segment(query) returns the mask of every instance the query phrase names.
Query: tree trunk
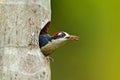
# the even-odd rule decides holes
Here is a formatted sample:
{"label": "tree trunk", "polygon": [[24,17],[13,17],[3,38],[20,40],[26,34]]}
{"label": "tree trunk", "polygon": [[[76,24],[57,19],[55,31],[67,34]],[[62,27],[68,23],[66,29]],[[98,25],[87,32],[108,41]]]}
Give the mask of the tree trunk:
{"label": "tree trunk", "polygon": [[0,0],[0,80],[50,80],[51,75],[50,70],[50,64],[41,52],[38,45],[38,38],[40,31],[49,20],[50,22],[51,17],[50,0]]}

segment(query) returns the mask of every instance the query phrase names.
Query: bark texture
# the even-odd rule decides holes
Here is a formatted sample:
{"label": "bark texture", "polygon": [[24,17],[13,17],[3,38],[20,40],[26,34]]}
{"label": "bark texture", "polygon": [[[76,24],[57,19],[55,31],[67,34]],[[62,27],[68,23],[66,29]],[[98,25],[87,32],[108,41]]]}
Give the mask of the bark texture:
{"label": "bark texture", "polygon": [[50,22],[51,17],[50,0],[0,0],[0,80],[50,80],[51,73],[50,72],[50,64],[47,60],[43,55],[40,50],[38,44],[38,38],[40,31],[49,20]]}

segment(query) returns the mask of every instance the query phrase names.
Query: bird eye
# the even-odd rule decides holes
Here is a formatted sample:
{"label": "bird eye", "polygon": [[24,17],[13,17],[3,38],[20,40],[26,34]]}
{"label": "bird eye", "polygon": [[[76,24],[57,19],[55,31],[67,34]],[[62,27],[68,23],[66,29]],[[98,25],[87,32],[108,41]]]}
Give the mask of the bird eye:
{"label": "bird eye", "polygon": [[63,32],[62,32],[58,34],[60,37],[64,37],[66,34]]}

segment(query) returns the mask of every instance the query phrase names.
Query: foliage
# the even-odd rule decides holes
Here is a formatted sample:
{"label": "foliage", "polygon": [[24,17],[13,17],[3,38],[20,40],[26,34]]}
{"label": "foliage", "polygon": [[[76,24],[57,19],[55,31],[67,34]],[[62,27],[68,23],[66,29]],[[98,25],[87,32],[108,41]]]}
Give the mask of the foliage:
{"label": "foliage", "polygon": [[50,29],[50,33],[52,33],[56,31],[65,31],[71,34],[74,34],[80,36],[80,40],[77,42],[70,42],[64,46],[60,48],[52,55],[55,60],[55,61],[52,65],[52,80],[120,80],[120,57],[120,23],[120,1],[114,0],[64,0],[52,0],[52,24]]}

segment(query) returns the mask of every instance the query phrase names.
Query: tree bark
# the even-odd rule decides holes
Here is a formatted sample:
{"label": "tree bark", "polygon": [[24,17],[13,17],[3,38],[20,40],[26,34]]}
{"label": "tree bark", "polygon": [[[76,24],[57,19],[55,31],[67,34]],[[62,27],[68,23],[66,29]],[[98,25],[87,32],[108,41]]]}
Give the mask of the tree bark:
{"label": "tree bark", "polygon": [[50,68],[50,64],[49,62],[44,56],[41,52],[39,48],[38,42],[38,38],[40,31],[44,26],[45,24],[51,20],[51,15],[50,0],[0,0],[0,80],[50,80],[51,75]]}

